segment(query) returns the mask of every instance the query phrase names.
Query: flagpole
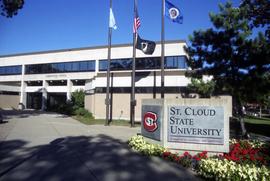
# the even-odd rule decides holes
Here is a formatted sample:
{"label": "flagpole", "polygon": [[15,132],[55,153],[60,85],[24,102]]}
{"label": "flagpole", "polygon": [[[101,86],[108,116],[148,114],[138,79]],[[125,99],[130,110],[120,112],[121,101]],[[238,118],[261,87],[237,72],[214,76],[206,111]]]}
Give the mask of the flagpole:
{"label": "flagpole", "polygon": [[[110,90],[109,91],[110,87],[110,72],[111,56],[111,41],[112,31],[112,27],[109,26],[108,33],[108,52],[107,69],[107,79],[106,96],[105,102],[106,106],[106,120],[105,125],[108,126],[109,124],[110,105],[110,94],[109,96]],[[112,0],[110,0],[110,10],[112,7]]]}
{"label": "flagpole", "polygon": [[164,30],[165,32],[164,28],[165,30],[164,26],[164,22],[165,6],[165,2],[166,1],[162,0],[162,14],[161,18],[162,16],[161,21],[162,23],[161,24],[162,28],[161,26],[161,97],[163,100],[164,96]]}
{"label": "flagpole", "polygon": [[[132,88],[131,94],[130,109],[130,113],[131,127],[134,127],[135,125],[135,108],[136,104],[135,95],[135,78],[136,60],[136,49],[135,45],[137,33],[138,32],[133,30],[133,51],[132,68],[131,86]],[[136,0],[134,0],[134,20],[135,22],[136,14],[136,9],[137,7]]]}

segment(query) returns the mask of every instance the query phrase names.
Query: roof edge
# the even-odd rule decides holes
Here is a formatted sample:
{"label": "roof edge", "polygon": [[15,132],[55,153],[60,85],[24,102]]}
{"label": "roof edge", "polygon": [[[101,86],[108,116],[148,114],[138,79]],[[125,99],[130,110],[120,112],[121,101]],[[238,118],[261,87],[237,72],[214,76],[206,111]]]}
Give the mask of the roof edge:
{"label": "roof edge", "polygon": [[[19,56],[31,55],[42,54],[52,53],[65,52],[75,51],[84,50],[99,49],[106,48],[109,46],[107,45],[101,45],[101,46],[83,47],[78,48],[74,48],[60,49],[56,50],[38,51],[34,52],[20,53],[10,54],[4,55],[0,55],[0,58],[8,57]],[[164,42],[166,43],[164,44],[181,43],[186,43],[186,41],[184,40],[168,40]],[[110,46],[113,48],[122,47],[133,46],[133,44],[129,43],[125,44],[117,44]],[[156,41],[156,44],[161,44],[161,41]]]}

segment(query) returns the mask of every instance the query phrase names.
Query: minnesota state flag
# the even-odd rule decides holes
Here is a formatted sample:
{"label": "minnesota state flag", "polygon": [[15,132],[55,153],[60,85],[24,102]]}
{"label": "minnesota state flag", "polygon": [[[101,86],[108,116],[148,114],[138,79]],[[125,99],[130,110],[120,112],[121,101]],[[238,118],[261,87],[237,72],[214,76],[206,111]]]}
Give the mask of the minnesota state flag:
{"label": "minnesota state flag", "polygon": [[166,17],[167,17],[174,22],[181,24],[183,23],[183,17],[181,12],[179,8],[174,5],[167,0],[165,0],[165,13]]}

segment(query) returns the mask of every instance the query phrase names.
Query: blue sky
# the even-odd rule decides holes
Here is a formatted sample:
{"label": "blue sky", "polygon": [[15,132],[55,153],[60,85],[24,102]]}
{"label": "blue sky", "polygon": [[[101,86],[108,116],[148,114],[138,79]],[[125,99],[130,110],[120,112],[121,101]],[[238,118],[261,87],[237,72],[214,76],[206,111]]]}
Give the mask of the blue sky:
{"label": "blue sky", "polygon": [[[0,17],[0,55],[62,49],[70,48],[89,47],[108,44],[109,1],[110,0],[25,0],[25,4],[22,10],[19,11],[18,15],[11,18]],[[184,40],[188,41],[188,36],[195,30],[209,28],[211,24],[208,16],[209,12],[218,12],[218,3],[224,3],[226,0],[170,0],[170,2],[179,7],[184,17],[184,24],[176,24],[165,18],[165,40]],[[139,33],[142,38],[156,41],[160,41],[161,23],[161,0],[138,0],[138,11],[141,22]],[[118,29],[113,31],[112,44],[132,43],[133,4],[133,0],[113,0],[113,10]],[[232,0],[234,5],[239,5],[239,0]]]}

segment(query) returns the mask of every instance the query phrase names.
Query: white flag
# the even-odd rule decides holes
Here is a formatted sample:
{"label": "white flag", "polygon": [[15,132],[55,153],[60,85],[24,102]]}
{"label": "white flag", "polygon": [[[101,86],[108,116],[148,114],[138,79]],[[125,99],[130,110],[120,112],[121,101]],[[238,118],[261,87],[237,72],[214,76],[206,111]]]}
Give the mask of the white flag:
{"label": "white flag", "polygon": [[109,27],[115,29],[113,30],[117,29],[117,28],[114,16],[112,9],[113,8],[110,8],[110,12],[109,23]]}

